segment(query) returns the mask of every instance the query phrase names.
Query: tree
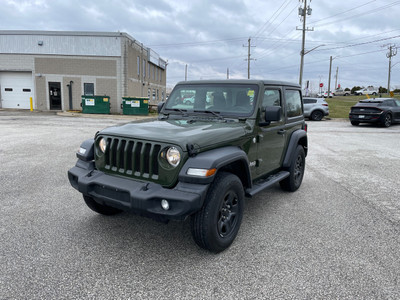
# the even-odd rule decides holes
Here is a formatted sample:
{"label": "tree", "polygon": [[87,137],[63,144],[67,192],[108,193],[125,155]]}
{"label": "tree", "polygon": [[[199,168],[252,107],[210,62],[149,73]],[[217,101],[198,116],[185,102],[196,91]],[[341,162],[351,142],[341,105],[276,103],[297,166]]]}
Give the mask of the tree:
{"label": "tree", "polygon": [[360,90],[363,88],[359,86],[355,86],[351,89],[351,93],[354,94],[355,91]]}
{"label": "tree", "polygon": [[387,93],[387,88],[381,87],[380,85],[379,90],[379,92],[380,94],[385,93]]}

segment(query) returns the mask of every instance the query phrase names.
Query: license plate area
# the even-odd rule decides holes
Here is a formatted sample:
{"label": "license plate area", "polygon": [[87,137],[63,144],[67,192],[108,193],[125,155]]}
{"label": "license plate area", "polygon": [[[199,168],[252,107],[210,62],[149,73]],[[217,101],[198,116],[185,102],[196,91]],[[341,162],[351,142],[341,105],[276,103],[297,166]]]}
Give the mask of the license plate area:
{"label": "license plate area", "polygon": [[364,119],[365,117],[365,115],[358,115],[359,120],[360,119]]}

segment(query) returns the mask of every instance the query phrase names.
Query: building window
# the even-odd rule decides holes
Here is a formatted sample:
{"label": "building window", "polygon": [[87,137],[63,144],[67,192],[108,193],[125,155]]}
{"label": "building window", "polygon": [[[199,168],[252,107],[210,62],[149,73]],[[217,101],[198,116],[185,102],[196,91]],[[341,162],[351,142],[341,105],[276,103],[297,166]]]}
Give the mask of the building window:
{"label": "building window", "polygon": [[140,76],[140,56],[137,56],[137,75]]}
{"label": "building window", "polygon": [[24,87],[23,92],[31,92],[31,89],[27,88],[25,88]]}
{"label": "building window", "polygon": [[84,83],[84,95],[93,96],[94,96],[94,83]]}
{"label": "building window", "polygon": [[147,61],[143,60],[143,78],[147,77],[146,76],[146,62]]}
{"label": "building window", "polygon": [[13,91],[13,89],[11,88],[5,88],[5,91]]}

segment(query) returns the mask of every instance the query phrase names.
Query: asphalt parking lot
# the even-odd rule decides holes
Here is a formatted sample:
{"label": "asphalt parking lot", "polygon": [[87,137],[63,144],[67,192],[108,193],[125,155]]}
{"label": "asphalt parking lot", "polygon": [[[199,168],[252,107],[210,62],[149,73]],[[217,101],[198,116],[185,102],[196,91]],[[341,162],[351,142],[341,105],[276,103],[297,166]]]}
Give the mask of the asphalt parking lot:
{"label": "asphalt parking lot", "polygon": [[279,187],[266,191],[247,201],[242,225],[238,237],[229,249],[217,255],[199,249],[192,240],[188,222],[159,223],[128,213],[110,217],[97,215],[86,207],[80,194],[69,185],[66,171],[76,163],[75,152],[83,140],[93,137],[95,132],[107,126],[127,122],[127,119],[73,117],[39,113],[0,111],[0,237],[0,299],[400,299],[400,191],[399,187],[400,165],[400,124],[385,128],[366,125],[354,127],[346,120],[309,122],[309,152],[303,184],[296,193],[283,193]]}

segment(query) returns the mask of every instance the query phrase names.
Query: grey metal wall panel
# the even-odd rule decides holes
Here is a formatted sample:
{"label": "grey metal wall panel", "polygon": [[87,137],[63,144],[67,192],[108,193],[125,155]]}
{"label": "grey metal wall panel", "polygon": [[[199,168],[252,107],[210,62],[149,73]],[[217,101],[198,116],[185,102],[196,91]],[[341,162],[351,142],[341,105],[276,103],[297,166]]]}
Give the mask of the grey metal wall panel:
{"label": "grey metal wall panel", "polygon": [[55,55],[97,56],[121,56],[121,37],[95,36],[79,36],[53,35],[4,35],[0,34],[0,53],[13,54],[32,54]]}

